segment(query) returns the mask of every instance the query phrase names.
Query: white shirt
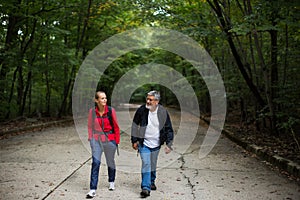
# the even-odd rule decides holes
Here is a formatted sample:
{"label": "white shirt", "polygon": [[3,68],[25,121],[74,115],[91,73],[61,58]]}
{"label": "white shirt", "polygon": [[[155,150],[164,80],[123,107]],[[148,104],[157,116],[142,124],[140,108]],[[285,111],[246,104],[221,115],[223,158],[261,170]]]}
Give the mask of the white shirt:
{"label": "white shirt", "polygon": [[150,148],[154,148],[159,146],[160,144],[160,138],[159,140],[160,133],[159,126],[159,122],[157,114],[158,106],[157,106],[156,110],[152,112],[150,111],[149,110],[148,119],[148,124],[146,128],[144,141],[144,145],[145,145]]}

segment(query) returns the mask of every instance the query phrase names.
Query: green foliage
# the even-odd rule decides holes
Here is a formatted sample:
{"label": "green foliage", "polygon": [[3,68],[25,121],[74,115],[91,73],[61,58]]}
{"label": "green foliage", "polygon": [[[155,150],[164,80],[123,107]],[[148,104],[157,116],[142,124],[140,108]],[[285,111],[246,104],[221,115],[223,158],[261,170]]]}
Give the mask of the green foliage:
{"label": "green foliage", "polygon": [[[203,0],[177,0],[152,0],[107,1],[101,0],[87,1],[81,0],[33,1],[6,1],[2,0],[0,4],[2,12],[0,16],[2,22],[0,26],[0,93],[1,113],[0,120],[16,117],[20,115],[29,116],[41,114],[55,116],[70,114],[71,97],[72,89],[77,72],[82,62],[92,49],[102,42],[115,34],[141,26],[154,26],[163,27],[179,31],[192,38],[205,48],[217,65],[224,81],[226,89],[229,111],[238,111],[246,116],[243,120],[249,122],[276,118],[276,127],[280,130],[298,127],[300,115],[298,100],[300,96],[299,89],[300,68],[298,67],[300,50],[299,5],[293,1],[263,1],[259,0],[251,1],[218,1],[229,32],[227,34],[214,8],[216,1]],[[210,101],[209,92],[200,74],[185,60],[178,55],[158,49],[139,49],[125,54],[112,62],[101,77],[98,86],[107,92],[109,97],[119,79],[130,70],[137,66],[150,63],[161,64],[172,67],[184,77],[173,84],[180,84],[184,79],[188,81],[197,95],[201,111],[210,114]],[[143,100],[145,91],[155,88],[161,91],[167,98],[163,100],[165,104],[177,106],[178,102],[171,90],[163,86],[150,83],[137,89],[132,96],[131,102],[138,102]],[[267,104],[260,106],[240,70],[232,51],[232,45],[236,47],[243,67],[258,92]],[[228,43],[229,35],[232,39],[233,44]],[[130,87],[135,84],[134,80],[130,85],[123,87]],[[185,88],[180,88],[184,95]],[[94,88],[85,88],[90,91]],[[117,49],[111,48],[112,52]]]}

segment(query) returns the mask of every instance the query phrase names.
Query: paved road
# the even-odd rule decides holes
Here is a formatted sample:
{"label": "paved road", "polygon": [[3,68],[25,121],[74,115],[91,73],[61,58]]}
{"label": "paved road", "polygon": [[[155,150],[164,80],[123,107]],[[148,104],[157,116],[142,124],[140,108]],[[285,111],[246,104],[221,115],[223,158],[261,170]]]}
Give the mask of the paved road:
{"label": "paved road", "polygon": [[[175,137],[174,152],[166,157],[161,150],[160,157],[157,184],[158,190],[151,192],[150,200],[185,199],[190,200],[194,199],[213,200],[269,199],[276,200],[291,199],[296,200],[300,199],[300,186],[270,168],[266,164],[222,136],[209,155],[200,160],[198,153],[207,129],[201,122],[196,137],[190,146],[190,137]],[[40,132],[33,132],[11,137],[7,139],[0,140],[0,200],[29,199],[39,199],[54,200],[65,199],[69,200],[84,199],[89,189],[89,179],[91,164],[89,148],[87,146],[86,140],[82,141],[79,136],[80,128],[74,126],[56,127],[46,129]],[[118,112],[120,126],[127,130],[122,135],[120,150],[120,154],[117,158],[116,191],[108,191],[106,164],[101,167],[98,194],[94,199],[139,199],[140,185],[140,175],[139,170],[140,158],[131,149],[128,132],[128,118],[122,117],[125,112]],[[192,126],[199,121],[188,114],[170,111],[175,131],[181,127],[188,133]],[[188,148],[184,153],[180,152],[187,146]]]}

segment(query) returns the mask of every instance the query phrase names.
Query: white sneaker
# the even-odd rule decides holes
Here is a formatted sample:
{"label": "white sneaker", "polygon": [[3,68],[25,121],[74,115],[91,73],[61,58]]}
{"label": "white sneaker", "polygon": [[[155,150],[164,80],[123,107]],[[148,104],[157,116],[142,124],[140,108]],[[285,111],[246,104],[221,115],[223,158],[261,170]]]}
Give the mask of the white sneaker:
{"label": "white sneaker", "polygon": [[86,196],[87,199],[91,199],[96,196],[95,190],[90,190],[90,191]]}
{"label": "white sneaker", "polygon": [[109,190],[111,191],[115,189],[114,182],[110,182],[109,185],[110,183]]}

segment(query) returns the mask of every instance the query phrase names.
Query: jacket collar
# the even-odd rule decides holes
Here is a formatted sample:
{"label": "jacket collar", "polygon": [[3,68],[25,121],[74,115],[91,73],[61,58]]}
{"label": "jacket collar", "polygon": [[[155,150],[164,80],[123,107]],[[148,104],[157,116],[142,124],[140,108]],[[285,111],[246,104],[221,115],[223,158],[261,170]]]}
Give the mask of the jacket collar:
{"label": "jacket collar", "polygon": [[[108,111],[108,106],[106,105],[105,104],[104,111],[103,115],[107,115]],[[100,115],[98,106],[97,105],[95,109],[97,114]]]}

